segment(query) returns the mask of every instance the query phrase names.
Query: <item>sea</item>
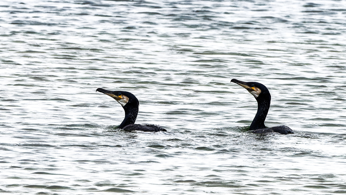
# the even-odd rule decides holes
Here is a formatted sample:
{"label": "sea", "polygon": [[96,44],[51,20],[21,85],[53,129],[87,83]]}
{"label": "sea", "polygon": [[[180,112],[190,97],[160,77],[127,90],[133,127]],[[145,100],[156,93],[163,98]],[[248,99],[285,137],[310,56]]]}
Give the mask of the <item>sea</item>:
{"label": "sea", "polygon": [[[73,195],[139,194],[144,195],[190,195],[213,194],[274,195],[309,194],[318,195],[346,193],[346,1],[340,0],[131,0],[1,0],[0,5],[0,111],[0,194]],[[246,132],[257,111],[257,103],[254,97],[243,88],[229,81],[234,78],[247,82],[259,82],[267,86],[271,94],[271,106],[265,123],[268,127],[280,125],[289,126],[296,133],[287,135],[273,133],[262,135]],[[114,99],[95,91],[97,88],[131,92],[139,99],[140,105],[136,124],[155,124],[165,128],[168,132],[126,132],[116,128],[124,118],[124,110]]]}

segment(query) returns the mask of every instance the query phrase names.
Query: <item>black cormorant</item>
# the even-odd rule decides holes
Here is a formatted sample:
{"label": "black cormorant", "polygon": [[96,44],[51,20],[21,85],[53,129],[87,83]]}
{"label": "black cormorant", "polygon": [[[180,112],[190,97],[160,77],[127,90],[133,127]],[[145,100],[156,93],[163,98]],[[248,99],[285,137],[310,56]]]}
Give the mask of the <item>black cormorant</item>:
{"label": "black cormorant", "polygon": [[263,124],[266,118],[266,117],[270,107],[271,96],[268,89],[267,90],[266,86],[260,83],[256,82],[244,82],[236,79],[232,79],[231,82],[233,82],[245,88],[246,89],[254,96],[258,103],[258,107],[256,115],[251,124],[249,130],[252,130],[252,132],[257,133],[277,132],[283,134],[292,134],[293,130],[285,125],[268,128]]}
{"label": "black cormorant", "polygon": [[100,88],[99,87],[96,91],[103,93],[115,99],[123,108],[125,112],[125,117],[121,124],[117,127],[126,131],[132,131],[136,130],[145,131],[155,132],[162,131],[167,131],[163,128],[155,125],[149,124],[144,124],[142,125],[138,124],[134,124],[136,120],[138,112],[139,102],[138,100],[132,93],[124,91],[110,91]]}

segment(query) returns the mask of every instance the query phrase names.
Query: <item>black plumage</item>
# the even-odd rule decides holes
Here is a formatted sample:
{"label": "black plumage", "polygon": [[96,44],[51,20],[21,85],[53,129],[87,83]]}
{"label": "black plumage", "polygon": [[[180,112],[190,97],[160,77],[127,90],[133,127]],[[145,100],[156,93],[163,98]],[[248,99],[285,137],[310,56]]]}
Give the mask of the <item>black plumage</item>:
{"label": "black plumage", "polygon": [[96,91],[100,92],[109,96],[115,99],[123,108],[125,112],[125,117],[121,124],[117,127],[126,131],[135,131],[133,130],[146,131],[151,132],[166,131],[165,129],[159,126],[154,125],[150,124],[134,124],[136,120],[138,114],[139,108],[139,102],[137,98],[132,93],[125,91],[111,91],[100,88],[99,87]]}
{"label": "black plumage", "polygon": [[271,96],[266,86],[260,83],[256,82],[244,82],[236,79],[232,79],[231,82],[233,82],[245,88],[246,89],[254,96],[258,103],[258,107],[257,112],[250,126],[250,131],[254,133],[260,133],[277,132],[283,134],[290,134],[294,133],[292,129],[288,127],[283,125],[281,126],[277,126],[269,128],[265,126],[264,122],[268,113],[270,106]]}

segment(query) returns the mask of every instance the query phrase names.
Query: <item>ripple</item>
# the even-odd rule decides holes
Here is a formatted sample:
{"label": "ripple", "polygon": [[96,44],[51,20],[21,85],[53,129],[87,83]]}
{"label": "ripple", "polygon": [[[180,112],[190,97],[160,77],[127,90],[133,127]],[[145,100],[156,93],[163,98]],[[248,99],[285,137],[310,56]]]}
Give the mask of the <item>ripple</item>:
{"label": "ripple", "polygon": [[131,193],[136,191],[134,191],[120,188],[110,188],[102,191],[106,192],[110,192],[125,193]]}
{"label": "ripple", "polygon": [[[345,57],[343,5],[339,1],[317,3],[294,1],[284,4],[278,1],[264,2],[240,1],[235,2],[217,1],[103,1],[89,0],[40,2],[33,0],[29,3],[4,0],[1,4],[0,34],[3,71],[1,97],[1,144],[2,185],[0,192],[46,194],[81,191],[92,194],[111,192],[127,194],[208,194],[230,194],[268,192],[273,194],[318,193],[332,194],[344,192],[345,175],[339,172],[344,168],[345,123],[344,104],[345,76]],[[272,97],[272,106],[266,121],[267,126],[287,124],[297,132],[291,136],[272,135],[260,136],[245,133],[255,114],[256,101],[244,90],[233,87],[228,81],[233,78],[264,83],[270,90]],[[111,99],[107,100],[95,95],[95,89],[101,87],[131,91],[140,97],[140,112],[137,118],[138,123],[164,124],[169,129],[169,133],[124,132],[116,127],[124,115],[122,108]]]}

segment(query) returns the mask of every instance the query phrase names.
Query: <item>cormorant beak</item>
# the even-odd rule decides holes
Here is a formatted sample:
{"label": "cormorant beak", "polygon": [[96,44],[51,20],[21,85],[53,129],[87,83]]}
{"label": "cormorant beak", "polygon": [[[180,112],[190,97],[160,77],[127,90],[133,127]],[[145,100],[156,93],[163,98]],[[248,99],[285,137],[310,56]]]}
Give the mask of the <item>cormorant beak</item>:
{"label": "cormorant beak", "polygon": [[233,82],[243,87],[249,91],[249,93],[250,93],[256,98],[260,95],[261,91],[262,90],[257,87],[253,86],[252,87],[246,82],[241,81],[236,79],[232,79],[231,82]]}
{"label": "cormorant beak", "polygon": [[113,98],[119,103],[123,106],[124,106],[129,102],[129,98],[125,95],[121,94],[119,95],[115,95],[114,92],[100,88],[99,87],[96,91],[103,93]]}
{"label": "cormorant beak", "polygon": [[119,96],[112,93],[114,92],[110,91],[100,88],[99,87],[96,91],[100,92],[109,96],[117,100],[118,100],[122,99],[122,95],[119,95]]}

